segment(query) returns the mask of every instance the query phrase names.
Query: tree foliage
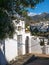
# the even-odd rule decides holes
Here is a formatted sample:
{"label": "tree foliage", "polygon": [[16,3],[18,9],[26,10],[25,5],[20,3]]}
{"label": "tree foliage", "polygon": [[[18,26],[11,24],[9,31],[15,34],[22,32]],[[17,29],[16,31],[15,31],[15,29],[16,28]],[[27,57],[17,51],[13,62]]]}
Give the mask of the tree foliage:
{"label": "tree foliage", "polygon": [[10,11],[14,9],[14,11],[15,9],[17,13],[22,14],[24,14],[22,13],[27,10],[24,9],[27,7],[31,7],[34,8],[32,7],[37,6],[35,5],[44,1],[45,0],[0,0],[0,8],[7,9],[5,10],[10,10]]}
{"label": "tree foliage", "polygon": [[0,39],[4,39],[13,35],[14,31],[14,26],[12,20],[11,22],[11,17],[9,17],[8,13],[11,11],[13,15],[13,11],[15,11],[19,14],[23,16],[26,16],[27,13],[25,12],[27,12],[25,8],[28,7],[33,7],[37,4],[45,0],[0,0]]}
{"label": "tree foliage", "polygon": [[0,19],[0,39],[4,39],[8,37],[12,37],[14,32],[14,26],[12,22],[6,13],[3,13],[1,10],[0,12],[0,16],[1,14]]}

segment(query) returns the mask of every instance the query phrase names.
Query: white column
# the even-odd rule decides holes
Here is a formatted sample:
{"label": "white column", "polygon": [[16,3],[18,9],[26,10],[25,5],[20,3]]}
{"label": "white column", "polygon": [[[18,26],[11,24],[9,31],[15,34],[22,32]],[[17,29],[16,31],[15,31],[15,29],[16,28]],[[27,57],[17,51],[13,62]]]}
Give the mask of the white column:
{"label": "white column", "polygon": [[22,48],[23,56],[26,52],[25,51],[25,33],[22,38],[22,44],[23,50]]}

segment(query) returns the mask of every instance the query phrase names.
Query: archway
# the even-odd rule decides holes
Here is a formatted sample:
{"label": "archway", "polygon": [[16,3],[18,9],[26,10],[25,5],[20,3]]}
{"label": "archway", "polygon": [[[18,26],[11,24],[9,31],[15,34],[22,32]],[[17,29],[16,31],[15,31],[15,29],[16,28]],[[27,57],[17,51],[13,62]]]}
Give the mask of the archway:
{"label": "archway", "polygon": [[27,35],[25,43],[26,54],[29,53],[29,37]]}

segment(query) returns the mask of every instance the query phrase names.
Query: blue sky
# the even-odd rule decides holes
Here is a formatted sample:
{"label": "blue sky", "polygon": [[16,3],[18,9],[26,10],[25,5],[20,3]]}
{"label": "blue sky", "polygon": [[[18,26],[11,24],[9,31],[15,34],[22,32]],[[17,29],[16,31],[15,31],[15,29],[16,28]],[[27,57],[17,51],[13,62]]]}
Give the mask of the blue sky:
{"label": "blue sky", "polygon": [[29,10],[28,8],[29,12],[33,13],[38,14],[45,12],[49,13],[49,0],[43,0],[45,1],[41,3],[36,5],[37,6],[33,9],[29,8]]}

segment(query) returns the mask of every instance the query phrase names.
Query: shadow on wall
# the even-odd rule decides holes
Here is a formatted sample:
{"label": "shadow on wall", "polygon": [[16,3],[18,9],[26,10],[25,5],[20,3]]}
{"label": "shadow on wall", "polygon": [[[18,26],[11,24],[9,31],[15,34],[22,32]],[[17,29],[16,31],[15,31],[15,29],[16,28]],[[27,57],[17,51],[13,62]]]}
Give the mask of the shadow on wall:
{"label": "shadow on wall", "polygon": [[0,48],[0,65],[6,65],[7,64],[7,60],[6,60],[5,56],[1,50]]}
{"label": "shadow on wall", "polygon": [[[0,42],[0,65],[6,65],[7,64],[7,61],[5,57],[5,41]],[[2,46],[2,49],[1,46]],[[4,42],[4,43],[3,42]]]}

